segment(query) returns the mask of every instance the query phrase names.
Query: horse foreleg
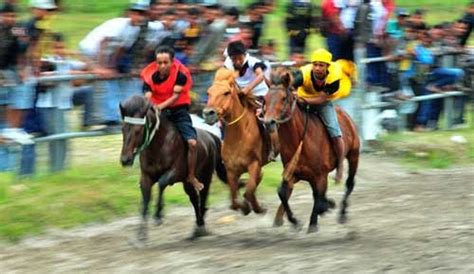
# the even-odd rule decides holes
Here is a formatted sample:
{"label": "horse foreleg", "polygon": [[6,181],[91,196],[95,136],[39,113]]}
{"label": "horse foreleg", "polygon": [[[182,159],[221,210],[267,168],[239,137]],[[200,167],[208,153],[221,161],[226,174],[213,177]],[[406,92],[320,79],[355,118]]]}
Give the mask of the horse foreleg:
{"label": "horse foreleg", "polygon": [[[285,210],[282,204],[280,204],[277,211],[275,215],[274,222],[274,226],[277,227],[282,226],[283,224],[283,217]],[[288,201],[291,196],[293,189],[293,187],[289,188],[288,189]],[[295,181],[294,179],[288,184],[292,185],[296,182]]]}
{"label": "horse foreleg", "polygon": [[263,174],[262,173],[260,164],[258,162],[254,162],[249,168],[249,179],[246,186],[246,191],[244,195],[245,200],[249,201],[255,213],[260,214],[264,214],[266,211],[266,209],[260,206],[258,202],[255,194],[257,186],[258,186],[262,179]]}
{"label": "horse foreleg", "polygon": [[157,199],[156,210],[154,218],[155,225],[160,226],[163,222],[163,218],[162,211],[164,207],[163,200],[163,196],[166,185],[158,185],[158,194]]}
{"label": "horse foreleg", "polygon": [[244,205],[238,201],[238,190],[240,181],[239,180],[237,175],[233,172],[229,170],[227,170],[227,179],[230,190],[231,198],[231,204],[230,209],[235,210],[242,209],[243,213],[246,215],[251,211],[248,207],[248,205]]}
{"label": "horse foreleg", "polygon": [[289,182],[285,180],[282,180],[281,184],[278,190],[278,195],[281,201],[281,205],[283,206],[285,212],[286,212],[288,220],[292,223],[295,228],[299,230],[301,228],[301,224],[299,222],[294,216],[292,210],[290,209],[288,201],[289,197],[289,193],[291,193],[293,188],[293,185],[291,181]]}
{"label": "horse foreleg", "polygon": [[174,182],[175,176],[176,173],[174,169],[171,169],[166,172],[159,177],[158,182],[158,194],[157,199],[156,210],[154,218],[155,223],[157,226],[161,225],[163,221],[162,220],[163,216],[162,215],[162,211],[164,207],[163,200],[164,191],[167,186]]}
{"label": "horse foreleg", "polygon": [[139,241],[145,241],[147,238],[147,220],[149,204],[151,197],[151,191],[152,183],[150,179],[142,176],[140,180],[140,186],[142,197],[142,211],[141,209],[142,218],[137,237]]}

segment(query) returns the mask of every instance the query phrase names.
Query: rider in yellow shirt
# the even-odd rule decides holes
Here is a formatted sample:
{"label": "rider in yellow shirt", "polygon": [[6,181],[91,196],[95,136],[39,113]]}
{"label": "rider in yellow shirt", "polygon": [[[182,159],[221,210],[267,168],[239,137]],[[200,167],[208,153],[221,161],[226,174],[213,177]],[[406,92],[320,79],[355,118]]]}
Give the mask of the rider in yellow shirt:
{"label": "rider in yellow shirt", "polygon": [[309,104],[314,111],[319,115],[324,125],[326,126],[338,159],[338,164],[335,182],[341,182],[343,173],[343,162],[345,157],[344,148],[344,144],[341,131],[334,106],[332,102],[333,100],[347,96],[350,92],[351,86],[351,81],[343,71],[341,67],[338,63],[332,62],[332,54],[324,49],[317,49],[311,56],[311,63],[300,68],[294,75],[293,87],[297,90],[299,100]]}

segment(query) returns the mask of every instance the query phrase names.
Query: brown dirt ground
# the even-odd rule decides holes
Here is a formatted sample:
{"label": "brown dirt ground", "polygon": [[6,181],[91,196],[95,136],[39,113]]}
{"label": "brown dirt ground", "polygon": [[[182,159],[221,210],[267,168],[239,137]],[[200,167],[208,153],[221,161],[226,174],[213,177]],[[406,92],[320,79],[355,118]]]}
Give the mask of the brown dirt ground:
{"label": "brown dirt ground", "polygon": [[[272,221],[278,202],[276,195],[260,197],[270,211],[264,216],[255,215],[243,216],[228,209],[228,203],[213,205],[207,214],[207,226],[213,235],[194,241],[186,240],[193,228],[194,217],[191,207],[181,207],[167,208],[164,224],[159,227],[149,224],[150,232],[148,245],[142,249],[135,249],[128,242],[134,237],[139,219],[134,217],[118,220],[112,223],[92,225],[72,230],[50,231],[45,235],[26,239],[17,245],[4,245],[0,247],[0,273],[106,272],[121,273],[139,272],[144,273],[211,273],[272,272],[287,273],[304,272],[349,273],[390,272],[394,273],[421,272],[435,272],[474,273],[474,169],[473,165],[444,170],[427,170],[420,172],[412,172],[387,158],[371,155],[364,155],[349,209],[349,223],[343,226],[336,222],[337,212],[329,213],[321,219],[319,232],[307,235],[305,229],[296,232],[286,221],[284,227],[272,228]],[[301,182],[290,201],[296,215],[307,225],[312,204],[311,194],[307,185]],[[327,196],[341,200],[343,186],[331,186]]]}

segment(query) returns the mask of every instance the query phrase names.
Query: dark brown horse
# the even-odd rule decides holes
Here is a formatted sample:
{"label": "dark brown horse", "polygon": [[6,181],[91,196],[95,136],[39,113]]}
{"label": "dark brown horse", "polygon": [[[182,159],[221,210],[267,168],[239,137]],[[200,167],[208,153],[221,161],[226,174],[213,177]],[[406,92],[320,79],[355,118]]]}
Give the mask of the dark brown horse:
{"label": "dark brown horse", "polygon": [[[289,221],[296,226],[300,225],[289,207],[288,200],[291,195],[294,183],[300,180],[308,181],[312,189],[314,202],[308,232],[317,231],[318,216],[323,214],[329,209],[335,207],[335,202],[325,197],[328,183],[328,173],[337,168],[337,157],[331,145],[327,131],[320,119],[309,111],[307,106],[300,106],[290,88],[291,76],[287,73],[282,76],[282,85],[272,86],[265,99],[265,110],[264,118],[266,123],[273,124],[278,124],[278,132],[280,143],[280,151],[286,175],[278,191],[282,204],[279,208],[275,217],[275,225],[279,226],[283,224],[282,216],[285,211]],[[358,166],[360,142],[355,125],[344,111],[337,109],[338,119],[343,135],[345,146],[346,157],[349,163],[349,173],[346,183],[346,190],[342,202],[339,219],[342,224],[347,220],[346,214],[349,196],[353,190],[355,183],[354,179]]]}
{"label": "dark brown horse", "polygon": [[[213,124],[219,119],[225,124],[223,145],[222,150],[222,157],[227,170],[228,182],[231,192],[231,208],[235,210],[241,209],[244,214],[250,213],[250,204],[255,213],[264,213],[265,209],[260,206],[255,195],[256,189],[262,178],[262,168],[268,161],[269,148],[264,141],[255,112],[257,107],[254,98],[250,95],[241,94],[239,89],[235,81],[233,72],[224,68],[220,68],[217,72],[213,83],[208,90],[209,99],[206,107],[203,112],[206,123]],[[244,172],[248,172],[249,176],[246,186],[243,204],[237,198],[238,193],[239,179]]]}
{"label": "dark brown horse", "polygon": [[[123,166],[131,166],[136,155],[140,153],[140,166],[141,170],[140,185],[142,196],[142,222],[138,234],[138,239],[143,242],[147,237],[147,218],[152,186],[157,182],[159,187],[156,212],[154,216],[157,225],[162,224],[163,193],[166,187],[177,182],[185,182],[187,174],[187,149],[185,143],[172,123],[149,103],[143,96],[133,96],[120,105],[121,114],[124,122],[122,127],[123,141],[121,156],[121,162]],[[183,183],[184,188],[195,210],[196,226],[193,236],[198,237],[206,234],[204,217],[207,209],[206,202],[213,173],[215,169],[219,178],[226,182],[226,172],[220,156],[221,142],[219,138],[208,132],[197,129],[197,156],[196,177],[204,184],[204,188],[198,193],[190,183]]]}

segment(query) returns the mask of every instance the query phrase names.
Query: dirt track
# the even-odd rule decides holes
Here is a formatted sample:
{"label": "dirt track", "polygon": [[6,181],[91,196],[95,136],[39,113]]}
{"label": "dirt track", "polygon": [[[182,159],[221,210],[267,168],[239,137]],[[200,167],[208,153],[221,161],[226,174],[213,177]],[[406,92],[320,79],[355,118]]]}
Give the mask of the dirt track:
{"label": "dirt track", "polygon": [[[150,221],[150,241],[146,248],[139,250],[132,248],[128,243],[137,226],[138,218],[132,217],[103,225],[96,225],[68,231],[53,231],[44,236],[28,239],[17,245],[0,247],[0,273],[12,273],[88,272],[93,271],[120,273],[153,272],[206,273],[227,272],[281,272],[286,273],[315,272],[346,273],[389,272],[441,272],[474,273],[474,166],[438,171],[426,171],[414,174],[396,164],[380,157],[364,155],[349,209],[349,224],[339,225],[336,221],[337,214],[333,211],[321,219],[319,233],[305,234],[312,203],[309,187],[301,183],[291,200],[296,216],[305,222],[305,229],[297,233],[286,223],[282,228],[272,228],[272,220],[277,204],[277,197],[273,195],[260,198],[270,210],[265,216],[250,215],[244,216],[229,210],[226,204],[215,205],[208,212],[207,224],[212,235],[193,242],[184,239],[192,232],[194,217],[190,207],[168,208],[162,227],[154,227]],[[340,201],[343,188],[332,186],[328,196]]]}

